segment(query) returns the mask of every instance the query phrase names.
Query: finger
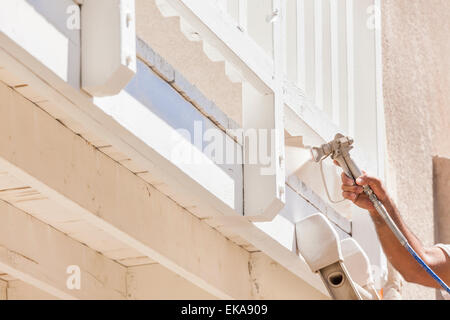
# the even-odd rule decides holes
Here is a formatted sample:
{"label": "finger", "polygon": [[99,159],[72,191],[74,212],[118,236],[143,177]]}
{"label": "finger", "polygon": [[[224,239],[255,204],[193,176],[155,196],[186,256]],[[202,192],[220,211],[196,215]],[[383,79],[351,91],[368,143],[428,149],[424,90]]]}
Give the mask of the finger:
{"label": "finger", "polygon": [[381,181],[378,178],[364,174],[363,175],[359,177],[356,179],[356,183],[361,186],[367,185],[371,186],[370,187],[379,198],[381,197],[384,198],[385,196],[385,191]]}
{"label": "finger", "polygon": [[346,199],[353,201],[355,201],[357,198],[357,194],[356,194],[352,192],[348,192],[344,191],[343,193],[342,191],[342,196]]}
{"label": "finger", "polygon": [[355,185],[355,184],[354,180],[350,178],[349,178],[343,171],[341,175],[342,183],[345,185],[351,186]]}
{"label": "finger", "polygon": [[333,163],[338,166],[340,167],[341,166],[337,160],[333,160]]}
{"label": "finger", "polygon": [[364,192],[363,187],[355,185],[354,186],[342,185],[341,188],[344,191],[351,192],[356,194],[360,194]]}

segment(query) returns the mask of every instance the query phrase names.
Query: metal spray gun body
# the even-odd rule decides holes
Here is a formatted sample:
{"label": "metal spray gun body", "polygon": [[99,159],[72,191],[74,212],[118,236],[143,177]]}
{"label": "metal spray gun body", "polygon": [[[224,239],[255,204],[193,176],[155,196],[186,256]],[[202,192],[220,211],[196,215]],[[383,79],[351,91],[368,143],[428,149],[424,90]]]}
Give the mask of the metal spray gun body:
{"label": "metal spray gun body", "polygon": [[[341,134],[337,134],[334,140],[319,147],[315,147],[311,149],[312,156],[315,161],[321,163],[323,159],[329,156],[338,162],[348,177],[349,177],[355,181],[361,174],[361,172],[350,156],[349,152],[353,147],[353,139],[346,137]],[[402,245],[412,256],[423,269],[445,290],[450,294],[450,287],[444,282],[439,277],[421,258],[410,245],[405,237],[391,218],[382,204],[369,186],[363,186],[364,192],[369,198],[377,212],[383,219]]]}
{"label": "metal spray gun body", "polygon": [[[332,159],[337,161],[347,176],[355,181],[362,173],[356,164],[350,156],[350,151],[353,147],[353,139],[352,139],[341,134],[337,134],[334,140],[319,147],[315,147],[311,149],[312,157],[315,162],[320,162],[330,155]],[[386,210],[373,191],[368,185],[363,186],[364,192],[369,198],[376,210],[393,232],[403,246],[405,246],[408,242],[389,215]]]}

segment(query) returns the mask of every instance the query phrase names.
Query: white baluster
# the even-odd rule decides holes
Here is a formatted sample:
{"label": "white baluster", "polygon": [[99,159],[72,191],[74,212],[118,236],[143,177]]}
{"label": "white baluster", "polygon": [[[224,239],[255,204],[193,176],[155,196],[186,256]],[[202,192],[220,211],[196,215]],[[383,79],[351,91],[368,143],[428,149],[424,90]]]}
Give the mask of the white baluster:
{"label": "white baluster", "polygon": [[346,7],[345,0],[330,0],[331,37],[332,49],[332,109],[333,121],[347,132],[348,124],[348,119],[347,111],[348,106],[347,73],[347,65],[346,18]]}
{"label": "white baluster", "polygon": [[353,137],[355,132],[355,121],[354,88],[355,84],[354,75],[355,70],[354,69],[354,0],[346,0],[346,8],[347,16],[346,14],[347,24],[347,55],[348,93],[348,106],[347,110],[348,116],[348,134]]}
{"label": "white baluster", "polygon": [[323,46],[323,16],[322,18],[323,10],[323,0],[314,0],[314,19],[315,49],[315,103],[319,108],[323,109]]}
{"label": "white baluster", "polygon": [[247,32],[247,27],[248,21],[247,23],[248,11],[248,4],[247,0],[239,0],[239,17],[238,24],[241,31],[246,32]]}
{"label": "white baluster", "polygon": [[315,46],[314,23],[314,0],[297,0],[297,69],[298,67],[297,76],[298,74],[297,80],[299,87],[303,89],[308,97],[312,100],[314,100],[315,94]]}

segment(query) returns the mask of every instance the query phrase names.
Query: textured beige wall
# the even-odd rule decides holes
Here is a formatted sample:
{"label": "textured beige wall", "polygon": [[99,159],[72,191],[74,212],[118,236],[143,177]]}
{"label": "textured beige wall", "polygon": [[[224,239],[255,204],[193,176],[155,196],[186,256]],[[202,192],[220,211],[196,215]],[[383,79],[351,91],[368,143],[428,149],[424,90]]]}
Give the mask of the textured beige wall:
{"label": "textured beige wall", "polygon": [[[432,159],[434,155],[450,158],[450,0],[382,0],[384,85],[384,92],[389,170],[387,180],[396,196],[400,210],[411,230],[427,245],[434,244],[433,205],[433,172]],[[407,284],[403,290],[405,299],[431,299],[435,297],[434,290],[414,285]]]}

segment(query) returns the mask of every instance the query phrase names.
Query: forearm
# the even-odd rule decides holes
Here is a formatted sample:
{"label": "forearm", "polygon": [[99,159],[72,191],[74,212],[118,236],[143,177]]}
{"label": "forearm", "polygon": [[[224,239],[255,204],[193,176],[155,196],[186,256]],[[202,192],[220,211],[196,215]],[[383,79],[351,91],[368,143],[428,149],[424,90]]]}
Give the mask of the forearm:
{"label": "forearm", "polygon": [[391,263],[403,276],[407,281],[433,287],[437,287],[436,283],[416,261],[402,245],[381,216],[376,211],[371,201],[368,196],[364,194],[363,186],[368,185],[370,186],[384,206],[389,215],[407,240],[409,244],[428,266],[432,269],[446,282],[450,282],[450,257],[447,256],[442,249],[435,247],[426,248],[422,244],[407,227],[402,219],[398,210],[379,179],[364,174],[356,179],[356,183],[344,173],[342,173],[342,183],[343,197],[351,201],[361,208],[368,210],[375,225],[380,242],[387,257]]}
{"label": "forearm", "polygon": [[[417,282],[417,279],[424,279],[425,283],[420,283],[427,285],[434,285],[433,281],[428,276],[426,273],[410,254],[401,244],[380,215],[374,210],[369,210],[372,219],[375,225],[380,242],[387,257],[391,263],[402,275],[407,281]],[[411,246],[422,259],[426,260],[426,249],[422,244],[407,227],[394,203],[390,198],[384,204],[385,208],[392,219],[403,234]]]}

